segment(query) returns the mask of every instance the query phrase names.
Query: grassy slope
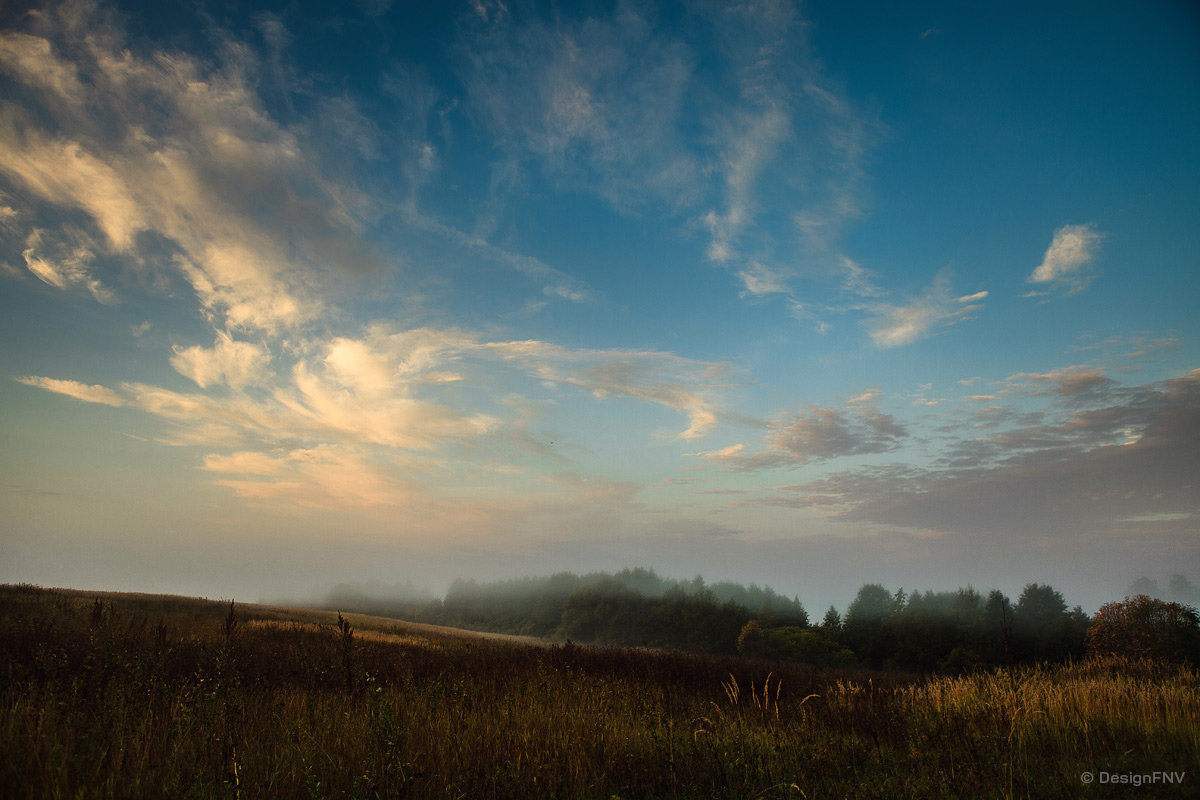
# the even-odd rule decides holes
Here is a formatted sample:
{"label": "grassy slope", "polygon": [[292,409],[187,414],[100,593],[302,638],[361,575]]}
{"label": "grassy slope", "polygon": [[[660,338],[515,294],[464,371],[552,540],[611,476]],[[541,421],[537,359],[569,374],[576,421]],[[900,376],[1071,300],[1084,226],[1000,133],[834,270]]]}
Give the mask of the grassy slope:
{"label": "grassy slope", "polygon": [[[538,646],[354,615],[350,636],[336,626],[337,614],[240,605],[231,624],[227,604],[179,598],[110,594],[97,607],[93,594],[0,586],[0,796],[9,797],[680,797],[1186,797],[1200,784],[1200,680],[1195,669],[1111,662],[933,679],[865,672],[836,672],[678,653]],[[1120,773],[1187,770],[1185,786],[1080,784],[1086,771]]]}

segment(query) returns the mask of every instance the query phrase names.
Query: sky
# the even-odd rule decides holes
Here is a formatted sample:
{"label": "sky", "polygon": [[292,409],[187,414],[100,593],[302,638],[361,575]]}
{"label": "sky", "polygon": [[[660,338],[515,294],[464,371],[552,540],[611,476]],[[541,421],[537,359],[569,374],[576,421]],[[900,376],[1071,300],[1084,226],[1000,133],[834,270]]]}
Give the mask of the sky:
{"label": "sky", "polygon": [[1136,577],[1200,579],[1200,15],[1193,2],[871,3],[836,0],[661,3],[388,2],[15,2],[0,12],[0,581],[253,599],[306,595],[346,581],[414,582],[441,593],[455,577],[484,579],[648,566],[669,577],[754,582],[800,598],[813,614],[847,603],[865,582],[910,589],[1000,588],[1015,598],[1027,582],[1049,583],[1087,610],[1123,596]]}

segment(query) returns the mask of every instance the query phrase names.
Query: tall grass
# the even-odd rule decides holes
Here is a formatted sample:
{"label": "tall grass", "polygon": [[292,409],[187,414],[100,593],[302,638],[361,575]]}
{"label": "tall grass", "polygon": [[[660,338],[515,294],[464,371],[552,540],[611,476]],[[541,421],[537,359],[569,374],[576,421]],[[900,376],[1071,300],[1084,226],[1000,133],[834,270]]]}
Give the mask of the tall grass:
{"label": "tall grass", "polygon": [[1083,786],[1081,772],[1195,771],[1200,765],[1200,707],[1196,670],[1168,665],[1110,661],[942,678],[817,669],[672,652],[521,645],[371,632],[361,617],[288,616],[260,609],[176,598],[94,597],[68,592],[3,586],[0,599],[0,797],[259,797],[572,798],[973,797],[1187,796],[1200,774],[1178,786]]}

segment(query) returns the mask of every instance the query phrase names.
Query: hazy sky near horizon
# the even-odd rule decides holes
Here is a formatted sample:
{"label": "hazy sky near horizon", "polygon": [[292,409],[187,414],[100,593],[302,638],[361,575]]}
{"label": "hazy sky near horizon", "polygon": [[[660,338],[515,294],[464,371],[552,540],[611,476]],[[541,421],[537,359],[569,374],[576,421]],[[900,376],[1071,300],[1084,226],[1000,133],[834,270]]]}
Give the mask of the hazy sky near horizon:
{"label": "hazy sky near horizon", "polygon": [[763,582],[812,606],[847,602],[864,581],[914,589],[1052,584],[1085,608],[1120,596],[1135,577],[1200,576],[1200,19],[1194,3],[582,3],[460,2],[98,3],[6,3],[0,24],[0,581],[257,598],[308,593],[344,581],[411,581],[441,590],[449,580],[649,566],[668,576]]}

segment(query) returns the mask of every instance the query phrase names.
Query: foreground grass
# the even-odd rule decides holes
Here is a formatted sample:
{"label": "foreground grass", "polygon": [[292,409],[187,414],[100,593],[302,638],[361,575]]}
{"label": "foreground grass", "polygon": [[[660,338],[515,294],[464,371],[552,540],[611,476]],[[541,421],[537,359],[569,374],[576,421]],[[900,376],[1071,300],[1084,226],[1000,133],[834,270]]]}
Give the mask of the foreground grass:
{"label": "foreground grass", "polygon": [[[874,673],[834,672],[677,653],[533,646],[348,628],[280,613],[177,598],[92,596],[24,587],[0,587],[0,797],[385,797],[470,798],[1034,797],[1191,797],[1200,780],[1200,677],[1194,669],[1142,663],[1097,662],[932,679]],[[1187,771],[1183,785],[1102,783],[1100,773],[1132,775]],[[1079,780],[1085,770],[1097,776],[1089,787]]]}

